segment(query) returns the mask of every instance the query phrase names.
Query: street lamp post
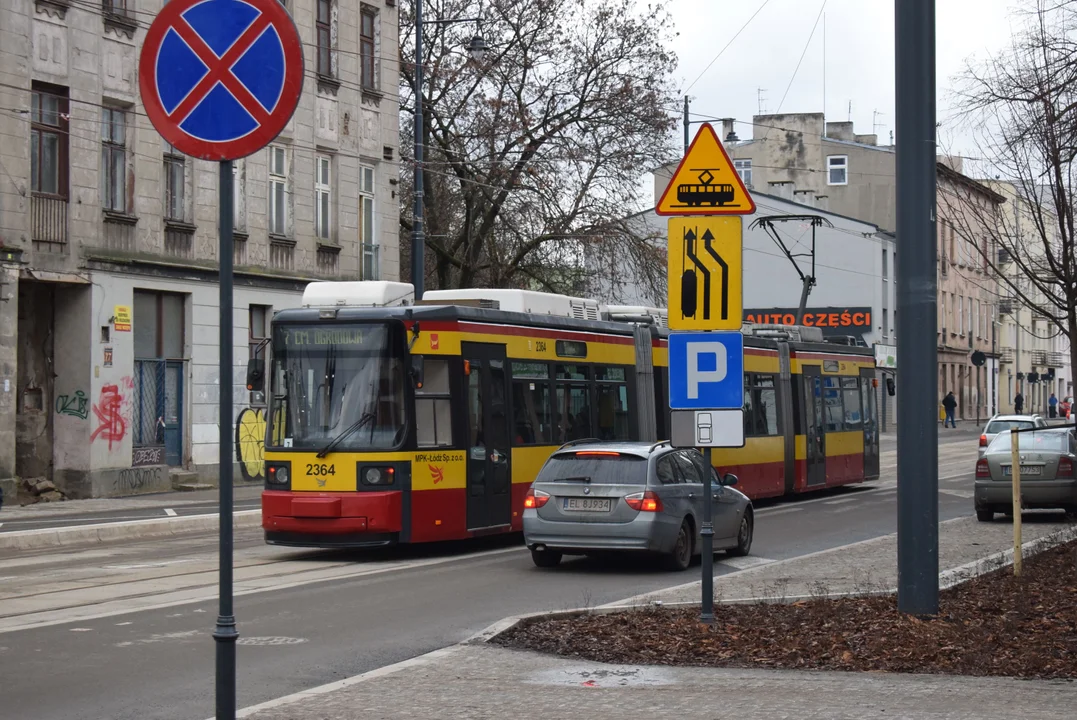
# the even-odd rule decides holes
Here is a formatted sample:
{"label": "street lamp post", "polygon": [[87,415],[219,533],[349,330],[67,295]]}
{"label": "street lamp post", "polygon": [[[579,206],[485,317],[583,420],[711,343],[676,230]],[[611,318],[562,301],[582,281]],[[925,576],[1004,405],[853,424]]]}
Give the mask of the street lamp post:
{"label": "street lamp post", "polygon": [[[424,21],[422,15],[423,0],[416,0],[415,110],[414,141],[414,201],[411,255],[411,274],[415,300],[421,300],[424,292],[424,277],[425,273],[424,252],[425,238],[423,226],[423,211],[424,195],[423,180],[424,136],[423,95],[423,72],[422,49],[425,24],[445,25],[462,22],[472,22],[481,23],[481,19],[475,18]],[[468,52],[476,62],[480,62],[485,58],[486,44],[481,35],[475,34],[468,45]]]}

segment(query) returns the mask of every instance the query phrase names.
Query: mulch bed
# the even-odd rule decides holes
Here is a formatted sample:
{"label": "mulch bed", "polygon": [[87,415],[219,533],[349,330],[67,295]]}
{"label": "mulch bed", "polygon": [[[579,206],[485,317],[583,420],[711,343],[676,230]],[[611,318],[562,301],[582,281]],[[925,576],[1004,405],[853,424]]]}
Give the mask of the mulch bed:
{"label": "mulch bed", "polygon": [[807,600],[790,604],[774,603],[716,605],[716,622],[711,628],[699,622],[699,608],[654,609],[538,620],[514,628],[492,640],[501,645],[608,663],[662,665],[904,672],[1040,678],[1077,678],[1077,541],[1025,559],[1022,578],[1014,578],[1011,566],[979,577],[941,593],[939,616],[919,618],[898,613],[895,596]]}

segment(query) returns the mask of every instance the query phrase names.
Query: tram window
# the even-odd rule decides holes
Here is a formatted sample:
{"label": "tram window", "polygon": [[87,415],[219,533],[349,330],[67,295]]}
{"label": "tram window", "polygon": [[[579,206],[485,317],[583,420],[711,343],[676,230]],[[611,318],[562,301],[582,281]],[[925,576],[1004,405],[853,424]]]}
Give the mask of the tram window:
{"label": "tram window", "polygon": [[595,369],[595,379],[599,382],[626,382],[625,368],[621,367],[617,367],[597,366]]}
{"label": "tram window", "polygon": [[514,445],[540,445],[552,442],[553,430],[551,416],[551,402],[549,382],[515,377],[516,367],[514,363],[513,399],[514,417]]}
{"label": "tram window", "polygon": [[587,366],[579,365],[556,364],[556,380],[566,380],[587,381],[589,378],[589,368]]}
{"label": "tram window", "polygon": [[824,380],[824,401],[826,416],[826,432],[841,432],[844,428],[842,401],[838,378],[832,377],[826,377]]}
{"label": "tram window", "polygon": [[859,378],[853,377],[842,378],[842,383],[844,407],[844,426],[846,431],[862,431],[863,419],[860,399]]}
{"label": "tram window", "polygon": [[416,389],[416,442],[419,447],[446,447],[452,445],[451,419],[451,408],[448,359],[427,357],[424,361],[424,387]]}
{"label": "tram window", "polygon": [[627,395],[627,385],[615,383],[597,385],[598,413],[598,438],[604,440],[629,440],[629,425]]}
{"label": "tram window", "polygon": [[591,422],[590,394],[588,385],[559,383],[556,390],[557,435],[556,439],[558,443],[563,443],[568,441],[593,437]]}
{"label": "tram window", "polygon": [[768,374],[745,374],[744,407],[744,427],[746,436],[770,436],[779,434],[775,384],[775,376]]}

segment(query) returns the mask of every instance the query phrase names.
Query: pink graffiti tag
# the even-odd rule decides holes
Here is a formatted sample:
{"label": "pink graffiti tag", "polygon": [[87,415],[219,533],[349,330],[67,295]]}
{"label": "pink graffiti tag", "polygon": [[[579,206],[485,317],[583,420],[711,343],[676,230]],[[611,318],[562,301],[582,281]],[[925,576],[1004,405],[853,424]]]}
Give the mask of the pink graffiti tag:
{"label": "pink graffiti tag", "polygon": [[126,424],[122,416],[121,409],[123,398],[117,385],[104,385],[101,389],[99,402],[93,406],[93,411],[99,422],[97,429],[91,434],[91,441],[97,440],[99,436],[108,441],[110,451],[114,442],[122,441],[126,433]]}

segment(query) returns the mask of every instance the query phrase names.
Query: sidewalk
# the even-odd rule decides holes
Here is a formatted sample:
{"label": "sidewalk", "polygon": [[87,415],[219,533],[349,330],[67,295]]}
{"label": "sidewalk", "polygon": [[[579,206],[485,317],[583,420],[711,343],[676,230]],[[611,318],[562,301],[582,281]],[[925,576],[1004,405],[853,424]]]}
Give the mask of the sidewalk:
{"label": "sidewalk", "polygon": [[[400,718],[553,720],[651,717],[754,720],[843,720],[921,718],[956,720],[1011,720],[1015,718],[1069,720],[1077,703],[1077,684],[1060,682],[918,675],[612,666],[504,649],[482,642],[489,632],[477,639],[398,664],[242,711],[239,716],[258,720],[349,720],[360,715],[366,720],[388,720]],[[892,586],[896,580],[894,535],[795,559],[763,565],[715,579],[722,598],[740,598],[777,586],[786,598],[818,591],[818,583],[825,583],[831,592]],[[1009,522],[978,523],[970,517],[940,524],[940,560],[945,582],[998,563],[983,559],[1005,551],[1013,541]],[[1030,546],[1052,535],[1054,540],[1077,536],[1077,527],[1028,514],[1024,537]],[[698,582],[646,596],[647,601],[699,601]]]}

